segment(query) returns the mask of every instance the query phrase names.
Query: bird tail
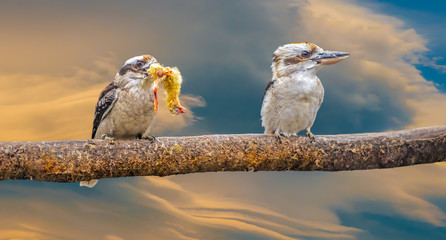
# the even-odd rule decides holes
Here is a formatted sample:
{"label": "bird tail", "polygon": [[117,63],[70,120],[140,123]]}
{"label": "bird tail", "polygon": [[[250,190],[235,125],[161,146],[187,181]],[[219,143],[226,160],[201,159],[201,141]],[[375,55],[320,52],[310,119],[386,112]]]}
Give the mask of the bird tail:
{"label": "bird tail", "polygon": [[81,187],[86,187],[91,188],[95,187],[95,186],[98,182],[100,180],[96,179],[92,179],[94,180],[86,181],[81,181],[80,184]]}

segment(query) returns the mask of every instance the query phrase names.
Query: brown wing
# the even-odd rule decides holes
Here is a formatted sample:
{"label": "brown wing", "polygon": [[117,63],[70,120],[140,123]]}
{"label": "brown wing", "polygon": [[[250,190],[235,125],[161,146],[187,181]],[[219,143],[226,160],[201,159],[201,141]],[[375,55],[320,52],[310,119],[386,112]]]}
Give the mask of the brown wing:
{"label": "brown wing", "polygon": [[262,103],[264,99],[266,94],[271,87],[273,87],[273,83],[274,84],[276,80],[274,79],[272,79],[268,84],[266,88],[265,89],[262,99]]}
{"label": "brown wing", "polygon": [[118,99],[117,86],[112,82],[102,91],[99,97],[95,110],[92,133],[92,138],[95,138],[95,135],[98,128],[101,122],[107,115],[113,107],[117,99]]}

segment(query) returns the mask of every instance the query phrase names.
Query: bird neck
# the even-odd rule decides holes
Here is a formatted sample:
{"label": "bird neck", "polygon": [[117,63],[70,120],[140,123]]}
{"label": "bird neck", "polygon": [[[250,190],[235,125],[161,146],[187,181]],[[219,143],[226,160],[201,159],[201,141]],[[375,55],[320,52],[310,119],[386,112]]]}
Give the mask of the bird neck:
{"label": "bird neck", "polygon": [[[135,75],[130,75],[132,74],[126,75],[121,75],[117,74],[114,81],[116,85],[123,89],[138,88],[142,87],[143,83],[144,83],[144,79],[139,76]],[[146,85],[149,85],[149,87],[151,83],[150,83]]]}
{"label": "bird neck", "polygon": [[308,79],[317,78],[316,74],[320,67],[316,67],[308,69],[302,70],[298,70],[291,68],[287,68],[275,69],[273,66],[273,78],[276,79],[284,78],[303,79]]}

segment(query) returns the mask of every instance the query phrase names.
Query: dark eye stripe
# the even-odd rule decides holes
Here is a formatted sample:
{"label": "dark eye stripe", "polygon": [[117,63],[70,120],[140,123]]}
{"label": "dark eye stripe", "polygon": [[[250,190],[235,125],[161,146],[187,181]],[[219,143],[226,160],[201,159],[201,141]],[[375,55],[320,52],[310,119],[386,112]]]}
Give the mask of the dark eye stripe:
{"label": "dark eye stripe", "polygon": [[290,57],[285,59],[284,60],[284,64],[286,65],[290,65],[299,63],[303,61],[304,60],[299,57]]}
{"label": "dark eye stripe", "polygon": [[134,65],[128,64],[124,66],[120,69],[119,73],[120,75],[124,75],[129,71],[137,72],[139,70],[133,66]]}

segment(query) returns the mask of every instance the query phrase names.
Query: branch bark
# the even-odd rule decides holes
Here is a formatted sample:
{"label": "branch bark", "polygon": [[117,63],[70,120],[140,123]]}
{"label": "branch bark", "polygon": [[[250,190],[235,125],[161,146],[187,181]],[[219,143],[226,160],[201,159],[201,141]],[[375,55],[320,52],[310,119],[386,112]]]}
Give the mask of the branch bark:
{"label": "branch bark", "polygon": [[0,142],[0,180],[15,179],[27,179],[56,182],[74,182],[104,178],[134,176],[147,176],[151,175],[162,176],[200,172],[233,171],[333,171],[387,168],[442,161],[446,161],[446,125],[436,126],[391,132],[316,136],[316,142],[310,142],[307,137],[300,136],[278,139],[274,135],[253,134],[231,135],[216,135],[185,137],[158,137],[154,143],[147,140],[117,141],[113,144],[100,140],[43,142]]}

